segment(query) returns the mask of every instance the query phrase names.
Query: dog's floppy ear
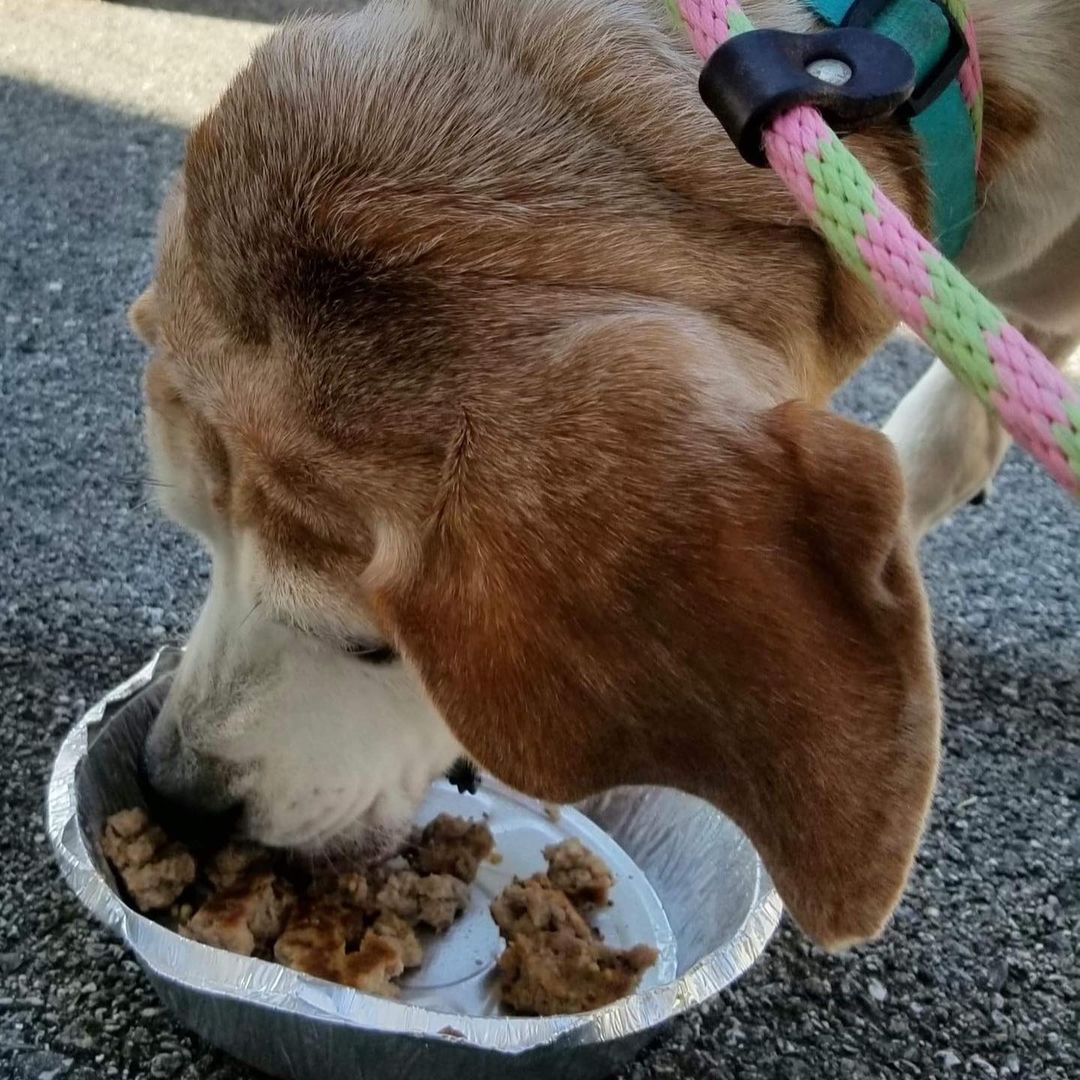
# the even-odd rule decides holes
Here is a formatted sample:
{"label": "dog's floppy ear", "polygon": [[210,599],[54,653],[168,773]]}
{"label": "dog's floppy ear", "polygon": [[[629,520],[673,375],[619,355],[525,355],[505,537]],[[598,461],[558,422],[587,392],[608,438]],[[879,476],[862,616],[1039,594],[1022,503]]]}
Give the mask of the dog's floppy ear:
{"label": "dog's floppy ear", "polygon": [[466,408],[448,463],[438,511],[422,539],[418,571],[377,596],[380,613],[458,739],[483,767],[528,793],[565,802],[618,783],[657,783],[681,788],[713,801],[744,829],[761,853],[793,917],[826,947],[840,947],[878,934],[899,899],[922,829],[936,773],[939,705],[925,599],[904,525],[902,482],[887,440],[843,419],[791,402],[726,426],[710,419],[670,366],[641,364],[642,332],[559,369],[557,394],[521,390],[494,415]]}

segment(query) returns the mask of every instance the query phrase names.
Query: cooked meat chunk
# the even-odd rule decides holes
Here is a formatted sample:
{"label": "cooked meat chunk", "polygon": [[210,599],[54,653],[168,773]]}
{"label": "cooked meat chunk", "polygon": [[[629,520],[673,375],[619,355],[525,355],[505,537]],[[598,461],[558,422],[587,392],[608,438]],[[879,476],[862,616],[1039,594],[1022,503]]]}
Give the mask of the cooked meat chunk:
{"label": "cooked meat chunk", "polygon": [[308,895],[312,897],[323,897],[363,909],[368,907],[370,893],[368,880],[363,873],[355,872],[321,874],[315,877],[308,890]]}
{"label": "cooked meat chunk", "polygon": [[378,895],[385,887],[392,876],[403,871],[410,871],[412,867],[409,861],[403,856],[397,855],[392,858],[368,867],[364,873],[366,888],[365,908],[370,916],[375,917],[383,911],[378,902]]}
{"label": "cooked meat chunk", "polygon": [[385,911],[374,921],[370,932],[385,938],[398,948],[405,968],[414,968],[420,966],[423,956],[422,946],[412,926],[399,916],[390,911]]}
{"label": "cooked meat chunk", "polygon": [[166,835],[159,827],[153,824],[145,811],[139,807],[116,813],[107,818],[102,837],[102,848],[109,861],[118,869],[145,865],[153,856],[156,851],[168,842]]}
{"label": "cooked meat chunk", "polygon": [[422,923],[438,931],[446,930],[467,904],[469,889],[463,882],[451,875],[435,874],[423,877],[412,871],[405,870],[392,873],[377,895],[376,902],[381,910],[391,912],[411,924]]}
{"label": "cooked meat chunk", "polygon": [[449,874],[468,884],[475,879],[479,863],[490,855],[494,848],[494,839],[486,823],[442,813],[426,825],[415,841],[413,859],[416,869],[423,874]]}
{"label": "cooked meat chunk", "polygon": [[657,951],[642,944],[628,950],[613,949],[599,942],[584,940],[567,927],[559,930],[519,935],[512,940],[497,962],[501,1001],[514,1012],[531,1015],[547,1015],[582,1012],[601,1007],[631,993],[637,985],[643,971],[656,961]]}
{"label": "cooked meat chunk", "polygon": [[101,840],[103,853],[119,874],[127,891],[138,909],[143,912],[167,909],[196,878],[196,866],[193,857],[182,845],[170,842],[164,832],[152,823],[144,810],[132,809],[114,814],[107,819]]}
{"label": "cooked meat chunk", "polygon": [[295,895],[291,887],[270,871],[250,875],[215,893],[180,929],[182,934],[195,940],[247,956],[268,948],[284,927],[288,916],[295,903]]}
{"label": "cooked meat chunk", "polygon": [[333,957],[339,949],[343,954],[348,944],[357,944],[364,932],[363,923],[339,904],[325,900],[303,900],[294,907],[284,930],[275,943],[274,954],[278,961],[292,967],[328,978],[333,976],[313,970],[320,958]]}
{"label": "cooked meat chunk", "polygon": [[614,882],[613,876],[603,861],[575,838],[570,838],[559,843],[546,847],[543,852],[548,864],[548,876],[553,886],[563,891],[574,905],[581,907],[602,905],[607,902],[609,892]]}
{"label": "cooked meat chunk", "polygon": [[194,858],[180,843],[170,843],[159,849],[147,863],[141,866],[132,866],[120,871],[124,884],[141,912],[166,910],[195,879],[196,869]]}
{"label": "cooked meat chunk", "polygon": [[[274,956],[277,961],[301,972],[381,996],[396,996],[396,989],[391,980],[404,971],[403,947],[399,941],[372,931],[364,932],[362,921],[357,919],[355,911],[332,901],[315,901],[298,904],[275,945]],[[356,949],[348,951],[356,943]]]}
{"label": "cooked meat chunk", "polygon": [[643,944],[624,951],[604,945],[589,927],[575,903],[590,904],[604,900],[613,880],[608,868],[577,841],[570,840],[544,850],[551,872],[512,882],[491,905],[492,916],[509,945],[497,961],[501,1002],[513,1012],[534,1015],[583,1012],[603,1006],[633,991],[642,974],[657,958],[656,950]]}
{"label": "cooked meat chunk", "polygon": [[339,963],[340,974],[336,981],[362,991],[385,997],[397,997],[398,989],[392,980],[401,975],[404,968],[400,943],[368,930],[356,951],[344,954]]}
{"label": "cooked meat chunk", "polygon": [[253,873],[266,871],[270,869],[272,858],[270,851],[260,845],[244,842],[229,842],[204,863],[204,875],[216,889],[226,889],[238,883],[245,877]]}
{"label": "cooked meat chunk", "polygon": [[518,936],[533,936],[539,933],[565,931],[585,941],[593,940],[594,935],[579,912],[564,893],[555,888],[546,875],[538,874],[524,881],[516,880],[506,887],[491,905],[492,916],[504,937],[511,941]]}

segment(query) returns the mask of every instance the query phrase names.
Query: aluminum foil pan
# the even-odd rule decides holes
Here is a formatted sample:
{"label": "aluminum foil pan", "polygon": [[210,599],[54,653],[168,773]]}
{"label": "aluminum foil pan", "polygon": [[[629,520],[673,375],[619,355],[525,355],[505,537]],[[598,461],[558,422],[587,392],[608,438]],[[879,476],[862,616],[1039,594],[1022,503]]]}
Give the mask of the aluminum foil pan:
{"label": "aluminum foil pan", "polygon": [[499,1016],[487,976],[501,946],[481,897],[442,942],[431,947],[419,972],[403,982],[401,1001],[382,1000],[256,959],[241,957],[184,939],[126,906],[97,843],[105,815],[140,802],[135,757],[181,653],[166,648],[134,676],[107,694],[72,728],[57,756],[48,791],[48,831],[64,876],[83,904],[129,945],[165,1003],[181,1021],[211,1042],[273,1076],[298,1080],[379,1080],[412,1075],[451,1076],[460,1070],[472,1080],[557,1076],[569,1080],[607,1075],[641,1049],[662,1023],[711,997],[746,971],[762,951],[780,920],[781,904],[752,846],[732,823],[702,801],[661,788],[621,788],[557,813],[485,778],[478,796],[460,795],[446,784],[435,785],[416,818],[421,823],[443,809],[473,817],[487,812],[503,862],[484,866],[475,887],[490,898],[513,876],[542,868],[541,848],[552,840],[575,834],[606,859],[618,878],[612,907],[597,919],[606,940],[626,945],[641,941],[656,945],[661,957],[634,995],[589,1014],[534,1019]]}

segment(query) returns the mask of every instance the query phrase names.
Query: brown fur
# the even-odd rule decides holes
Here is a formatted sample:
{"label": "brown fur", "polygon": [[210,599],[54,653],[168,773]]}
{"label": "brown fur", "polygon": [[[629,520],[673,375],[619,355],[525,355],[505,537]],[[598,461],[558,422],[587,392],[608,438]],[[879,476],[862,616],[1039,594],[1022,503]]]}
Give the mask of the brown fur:
{"label": "brown fur", "polygon": [[[265,563],[267,604],[295,624],[363,616],[406,653],[456,737],[482,764],[527,792],[568,800],[617,782],[674,784],[716,802],[751,835],[800,925],[831,947],[876,934],[895,905],[912,860],[935,778],[939,711],[926,605],[903,519],[903,488],[893,453],[883,438],[788,398],[823,403],[890,326],[866,290],[839,267],[770,174],[743,168],[695,97],[693,57],[644,4],[553,0],[523,7],[486,0],[459,0],[416,15],[407,5],[376,3],[349,19],[297,23],[265,44],[190,140],[183,176],[164,214],[157,284],[134,308],[133,323],[155,348],[146,387],[159,438],[225,528],[255,532]],[[885,128],[852,141],[894,197],[921,219],[927,200],[911,142]]]}

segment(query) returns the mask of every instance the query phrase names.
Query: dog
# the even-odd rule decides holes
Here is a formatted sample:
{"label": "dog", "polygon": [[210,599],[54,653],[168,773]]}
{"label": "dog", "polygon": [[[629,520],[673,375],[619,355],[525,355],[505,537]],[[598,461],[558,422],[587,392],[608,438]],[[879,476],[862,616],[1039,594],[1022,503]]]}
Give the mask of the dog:
{"label": "dog", "polygon": [[[289,23],[264,43],[189,139],[184,165],[162,212],[155,280],[131,308],[131,324],[153,352],[144,376],[149,459],[165,511],[205,540],[214,561],[210,593],[145,749],[148,777],[157,791],[186,807],[237,813],[252,839],[309,852],[382,849],[402,828],[428,784],[462,754],[526,793],[565,802],[617,784],[669,784],[713,802],[755,843],[796,923],[824,948],[839,949],[880,934],[904,887],[929,807],[938,761],[940,698],[916,541],[955,508],[986,489],[1008,443],[994,419],[936,363],[879,434],[827,412],[827,399],[893,327],[880,306],[813,232],[771,173],[744,165],[696,94],[697,60],[660,0],[373,0],[354,14]],[[960,265],[1056,358],[1064,358],[1080,332],[1079,81],[1068,77],[1080,39],[1080,7],[1069,0],[972,0],[987,90],[980,209]],[[893,200],[927,228],[929,194],[910,132],[886,122],[848,140]],[[816,25],[801,0],[749,0],[754,24],[804,31]]]}

